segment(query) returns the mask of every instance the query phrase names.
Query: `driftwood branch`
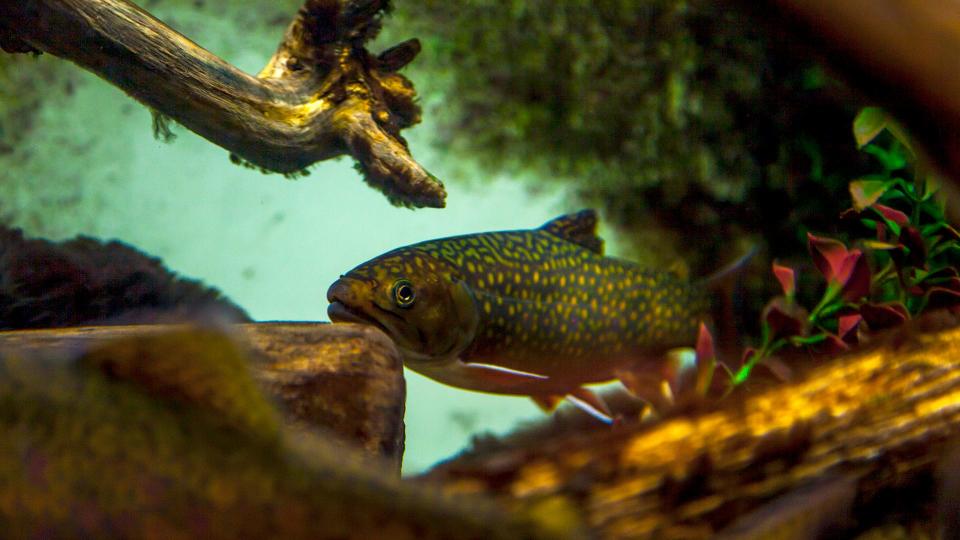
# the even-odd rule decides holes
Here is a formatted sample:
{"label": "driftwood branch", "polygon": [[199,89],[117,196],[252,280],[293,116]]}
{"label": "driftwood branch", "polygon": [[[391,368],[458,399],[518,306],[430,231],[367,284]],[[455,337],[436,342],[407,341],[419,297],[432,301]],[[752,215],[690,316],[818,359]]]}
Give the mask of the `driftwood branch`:
{"label": "driftwood branch", "polygon": [[820,51],[825,60],[841,74],[897,117],[921,144],[926,154],[956,185],[960,185],[960,72],[957,68],[957,53],[960,49],[960,5],[951,0],[774,0],[760,3],[742,2],[772,18],[776,27],[786,26],[795,32],[787,38],[791,44],[807,44]]}
{"label": "driftwood branch", "polygon": [[348,154],[355,158],[368,183],[382,190],[394,204],[442,207],[446,196],[442,184],[413,159],[399,131],[420,121],[420,112],[411,82],[396,72],[420,52],[417,40],[407,41],[375,57],[364,48],[364,43],[378,32],[387,0],[308,0],[287,29],[284,39],[262,72],[257,77],[243,73],[125,0],[5,0],[0,3],[0,46],[10,52],[42,51],[75,62],[123,89],[131,96],[254,165],[281,173],[298,172],[314,162]]}
{"label": "driftwood branch", "polygon": [[[245,346],[251,362],[252,375],[269,394],[281,404],[288,425],[295,428],[317,428],[334,433],[363,449],[367,455],[388,461],[399,471],[404,445],[404,422],[405,385],[400,357],[391,341],[379,331],[369,326],[310,323],[252,323],[232,326],[236,339]],[[149,351],[150,337],[166,335],[185,328],[177,325],[134,325],[130,326],[107,326],[0,332],[0,356],[13,354],[48,355],[57,351],[68,351],[71,357],[123,338],[130,344],[141,343],[144,349],[140,354],[145,363],[162,353]]]}
{"label": "driftwood branch", "polygon": [[[546,503],[582,510],[584,521],[602,538],[711,538],[722,532],[738,538],[812,538],[851,527],[863,529],[900,513],[912,513],[917,521],[935,522],[938,487],[947,507],[956,509],[960,494],[948,492],[956,487],[960,472],[951,469],[959,454],[951,448],[960,430],[960,329],[954,327],[930,333],[907,328],[874,348],[839,358],[811,370],[802,382],[758,392],[716,410],[682,414],[656,423],[560,433],[545,430],[513,435],[512,439],[490,443],[434,469],[423,480],[443,484],[450,493],[494,494],[513,508]],[[942,477],[937,476],[938,463],[948,462]]]}
{"label": "driftwood branch", "polygon": [[[578,538],[575,522],[565,521],[563,514],[509,513],[484,498],[455,498],[407,484],[378,462],[344,448],[325,432],[291,428],[251,376],[249,352],[221,331],[187,326],[171,327],[60,330],[57,334],[20,332],[0,348],[0,517],[6,538],[183,538],[424,539],[549,539]],[[329,338],[319,349],[334,354],[338,342],[350,354],[352,339],[365,336],[374,347],[386,338],[359,328],[286,324],[241,327],[239,332],[270,356]],[[358,402],[375,389],[356,385],[351,400]],[[363,370],[362,358],[354,357],[355,370]],[[287,359],[300,364],[299,352]]]}

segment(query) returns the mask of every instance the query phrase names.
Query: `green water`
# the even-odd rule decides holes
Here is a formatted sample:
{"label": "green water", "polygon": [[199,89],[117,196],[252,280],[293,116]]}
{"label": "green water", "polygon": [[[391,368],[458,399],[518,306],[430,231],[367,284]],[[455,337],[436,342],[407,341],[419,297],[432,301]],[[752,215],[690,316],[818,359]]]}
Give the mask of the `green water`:
{"label": "green water", "polygon": [[[364,185],[348,158],[316,164],[308,177],[297,180],[262,174],[230,164],[226,151],[181,128],[175,128],[176,140],[168,145],[152,138],[150,112],[115,88],[61,60],[46,56],[17,66],[57,74],[49,88],[41,85],[44,101],[14,153],[0,156],[0,210],[12,224],[23,227],[29,235],[60,239],[80,234],[123,240],[163,260],[170,269],[219,288],[258,320],[327,320],[325,290],[338,275],[361,262],[394,247],[434,237],[487,230],[533,227],[569,209],[562,191],[531,196],[520,182],[507,178],[474,178],[468,182],[450,180],[444,172],[445,162],[431,147],[429,112],[425,123],[405,132],[417,160],[446,182],[449,193],[447,209],[413,211],[391,207],[380,193]],[[506,432],[520,420],[542,418],[542,413],[526,398],[485,395],[453,389],[408,372],[405,473],[417,472],[459,451],[476,432]],[[264,24],[224,2],[197,10],[192,3],[161,2],[150,6],[154,13],[225,59],[250,72],[257,72],[272,52],[284,24]],[[415,81],[430,106],[429,81]],[[279,14],[294,12],[281,6],[272,8]]]}

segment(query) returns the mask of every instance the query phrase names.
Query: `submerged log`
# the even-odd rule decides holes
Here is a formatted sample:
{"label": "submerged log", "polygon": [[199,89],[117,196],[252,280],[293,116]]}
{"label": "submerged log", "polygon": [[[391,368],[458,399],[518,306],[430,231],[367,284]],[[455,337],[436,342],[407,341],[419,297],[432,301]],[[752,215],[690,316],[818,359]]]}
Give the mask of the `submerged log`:
{"label": "submerged log", "polygon": [[413,159],[399,131],[420,121],[420,110],[412,83],[396,72],[412,60],[421,49],[417,40],[406,41],[374,57],[363,45],[379,32],[381,15],[389,1],[343,0],[307,0],[293,20],[273,57],[257,77],[245,73],[205,50],[138,7],[124,0],[0,0],[0,47],[10,52],[41,51],[75,62],[117,86],[140,101],[259,168],[284,173],[300,172],[314,162],[349,154],[356,159],[368,183],[384,192],[394,204],[443,207],[445,192],[441,183]]}
{"label": "submerged log", "polygon": [[[391,341],[378,330],[369,326],[313,323],[252,323],[232,326],[236,339],[245,346],[254,377],[268,393],[278,399],[288,426],[316,428],[327,430],[364,449],[368,455],[388,460],[398,471],[403,454],[405,386],[400,357]],[[92,327],[6,332],[0,332],[0,354],[78,354],[124,337],[130,347],[139,344],[139,353],[144,361],[153,361],[161,352],[150,351],[151,336],[163,335],[185,327],[174,325],[140,325],[132,326]]]}
{"label": "submerged log", "polygon": [[[403,483],[383,465],[331,443],[329,434],[289,429],[280,419],[281,415],[250,374],[247,351],[222,331],[181,326],[152,329],[108,329],[114,336],[87,329],[56,337],[50,332],[17,332],[0,351],[0,516],[5,536],[20,538],[233,538],[404,539],[571,538],[577,534],[576,522],[565,521],[569,513],[542,515],[508,512],[482,497],[449,497],[435,491]],[[258,327],[253,343],[277,343],[271,336],[305,336],[286,325],[279,332]],[[332,342],[344,334],[338,329],[327,334]],[[357,329],[346,328],[347,335],[357,335]]]}
{"label": "submerged log", "polygon": [[953,441],[960,435],[960,330],[950,321],[926,321],[927,329],[916,326],[899,331],[873,347],[814,366],[799,382],[748,393],[715,409],[681,413],[656,422],[585,431],[536,430],[484,445],[433,469],[422,480],[442,484],[449,493],[495,495],[505,504],[518,508],[547,501],[579,509],[590,528],[602,538],[708,539],[723,532],[734,538],[806,538],[869,527],[906,513],[919,521],[934,522],[937,516],[956,523],[950,511],[937,511],[938,506],[957,509],[960,472],[937,463],[956,464],[959,458]]}

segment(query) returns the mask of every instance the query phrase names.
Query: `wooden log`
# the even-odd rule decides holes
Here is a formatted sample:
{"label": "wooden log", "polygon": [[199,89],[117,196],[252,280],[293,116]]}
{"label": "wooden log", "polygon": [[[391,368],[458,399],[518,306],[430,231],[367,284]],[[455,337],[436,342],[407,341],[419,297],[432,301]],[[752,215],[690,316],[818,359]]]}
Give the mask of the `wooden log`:
{"label": "wooden log", "polygon": [[[862,529],[904,512],[930,524],[935,516],[937,486],[946,486],[949,508],[956,508],[957,471],[938,467],[960,430],[960,331],[951,319],[948,328],[929,332],[917,327],[901,330],[878,345],[816,366],[799,383],[771,388],[721,403],[720,409],[686,413],[657,422],[550,435],[549,430],[526,433],[467,453],[428,472],[421,480],[442,484],[449,493],[492,494],[514,508],[553,500],[581,510],[586,523],[601,538],[709,538],[724,532],[735,538],[806,538],[851,527]],[[956,464],[956,450],[948,461]]]}
{"label": "wooden log", "polygon": [[[508,512],[482,497],[454,497],[405,483],[376,460],[358,458],[358,452],[330,442],[330,434],[291,430],[280,421],[280,414],[247,370],[251,362],[243,348],[222,330],[184,326],[153,329],[119,329],[111,339],[96,330],[77,330],[70,336],[17,332],[21,346],[0,349],[0,517],[6,538],[172,538],[449,539],[526,539],[577,538],[578,528],[555,508],[547,515]],[[287,328],[282,334],[304,336]],[[67,348],[46,346],[55,341]]]}
{"label": "wooden log", "polygon": [[271,395],[279,397],[289,418],[295,422],[330,429],[347,440],[357,443],[371,455],[387,458],[399,468],[404,449],[405,382],[403,376],[402,361],[392,341],[378,329],[368,325],[299,323],[257,323],[238,325],[245,341],[252,346],[254,375]]}
{"label": "wooden log", "polygon": [[443,207],[445,192],[441,183],[413,160],[400,130],[418,122],[421,114],[411,82],[396,72],[420,51],[416,39],[402,43],[375,57],[363,45],[379,31],[379,16],[389,2],[370,0],[307,0],[291,23],[280,46],[263,71],[256,77],[243,73],[126,0],[4,0],[0,2],[0,46],[9,51],[39,50],[72,61],[106,79],[138,100],[252,164],[270,171],[289,173],[300,171],[315,162],[350,153],[357,161],[368,183],[383,191],[395,204]]}
{"label": "wooden log", "polygon": [[960,74],[955,56],[960,48],[960,4],[949,0],[770,0],[765,2],[740,2],[751,9],[758,9],[771,19],[776,28],[788,28],[794,32],[780,32],[778,39],[790,44],[810,46],[819,51],[826,62],[834,67],[839,75],[848,80],[894,115],[914,136],[928,156],[955,184],[960,181]]}
{"label": "wooden log", "polygon": [[[266,391],[279,400],[288,426],[317,428],[330,431],[364,449],[368,455],[386,459],[399,471],[404,445],[404,423],[405,386],[402,370],[402,362],[392,342],[379,330],[365,325],[310,323],[253,323],[232,326],[232,330],[240,342],[246,345],[252,362],[252,374]],[[175,325],[139,325],[135,326],[108,326],[0,332],[0,354],[68,351],[74,356],[112,340],[164,334],[183,327]]]}

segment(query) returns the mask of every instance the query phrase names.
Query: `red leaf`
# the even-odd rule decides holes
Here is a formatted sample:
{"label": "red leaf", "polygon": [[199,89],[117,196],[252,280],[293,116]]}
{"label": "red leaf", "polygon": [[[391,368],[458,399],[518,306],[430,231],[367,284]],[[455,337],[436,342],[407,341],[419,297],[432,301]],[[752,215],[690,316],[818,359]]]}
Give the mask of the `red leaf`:
{"label": "red leaf", "polygon": [[811,350],[814,354],[832,356],[847,351],[850,347],[842,340],[837,336],[832,334],[828,334],[825,340],[811,347]]}
{"label": "red leaf", "polygon": [[713,380],[713,376],[716,362],[714,345],[712,336],[705,324],[701,322],[699,328],[698,337],[696,347],[696,363],[697,367],[695,388],[698,396],[705,396],[709,393]]}
{"label": "red leaf", "polygon": [[789,298],[793,297],[795,293],[795,271],[791,268],[781,265],[775,260],[772,265],[773,272],[780,283],[785,295]]}
{"label": "red leaf", "polygon": [[711,360],[715,359],[715,350],[712,335],[705,325],[705,324],[701,322],[699,328],[698,336],[696,346],[696,359],[698,364],[703,361]]}
{"label": "red leaf", "polygon": [[837,240],[823,237],[816,236],[808,232],[808,248],[815,264],[823,276],[829,281],[835,280],[842,267],[849,253],[844,244]]}
{"label": "red leaf", "polygon": [[909,221],[908,217],[905,213],[882,204],[873,204],[872,207],[882,214],[884,218],[889,220],[902,226],[907,225]]}
{"label": "red leaf", "polygon": [[845,343],[855,344],[858,342],[857,329],[862,319],[861,314],[854,312],[853,312],[839,316],[838,325],[838,335]]}
{"label": "red leaf", "polygon": [[848,301],[854,301],[868,295],[870,291],[871,279],[871,273],[866,258],[858,248],[850,251],[844,261],[840,270],[834,279],[843,286],[842,293],[843,298]]}
{"label": "red leaf", "polygon": [[919,231],[912,226],[902,227],[899,239],[900,243],[909,249],[909,253],[906,260],[913,266],[924,266],[926,262],[927,250],[923,239]]}
{"label": "red leaf", "polygon": [[881,242],[886,242],[887,234],[887,228],[884,222],[876,221],[876,228],[877,240]]}
{"label": "red leaf", "polygon": [[801,306],[787,301],[782,295],[771,300],[763,310],[762,319],[770,327],[771,339],[801,335],[805,334],[807,313]]}
{"label": "red leaf", "polygon": [[909,314],[906,308],[899,302],[876,304],[868,303],[860,306],[860,312],[864,320],[872,330],[880,330],[900,325],[909,318]]}
{"label": "red leaf", "polygon": [[776,357],[769,357],[759,366],[769,370],[780,382],[789,383],[794,380],[794,374],[792,369],[783,361]]}

